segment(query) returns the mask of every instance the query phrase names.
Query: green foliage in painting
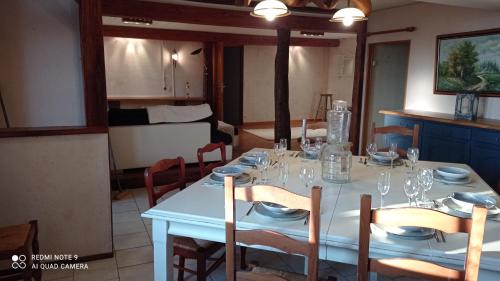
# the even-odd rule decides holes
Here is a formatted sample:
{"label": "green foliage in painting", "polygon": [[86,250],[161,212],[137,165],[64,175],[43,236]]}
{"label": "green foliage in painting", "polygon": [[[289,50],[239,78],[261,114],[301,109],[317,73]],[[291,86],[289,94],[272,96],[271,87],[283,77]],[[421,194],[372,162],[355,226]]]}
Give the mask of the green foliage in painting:
{"label": "green foliage in painting", "polygon": [[498,92],[500,93],[500,69],[499,65],[500,59],[500,35],[485,35],[468,38],[464,38],[442,39],[440,47],[439,59],[437,67],[437,90],[454,91]]}

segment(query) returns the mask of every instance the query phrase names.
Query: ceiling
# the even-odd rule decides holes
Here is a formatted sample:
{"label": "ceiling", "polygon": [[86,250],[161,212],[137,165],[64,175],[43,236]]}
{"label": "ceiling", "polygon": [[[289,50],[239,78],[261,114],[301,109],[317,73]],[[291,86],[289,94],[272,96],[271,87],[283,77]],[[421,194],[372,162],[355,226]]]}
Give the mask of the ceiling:
{"label": "ceiling", "polygon": [[[418,3],[430,3],[475,8],[500,10],[500,0],[372,0],[373,11],[388,9]],[[147,28],[157,28],[177,30],[188,30],[212,32],[240,34],[247,34],[267,36],[275,36],[275,31],[267,29],[246,28],[223,26],[216,26],[155,21],[153,25]],[[206,1],[196,0],[141,0],[143,1],[167,3],[207,7],[215,7],[233,10],[251,10],[251,7],[244,7],[226,4],[230,3],[234,3],[234,0],[210,0]],[[316,17],[331,17],[330,11],[321,10],[321,13],[311,13],[310,11],[320,10],[315,8],[312,4],[313,9],[308,9],[307,12],[294,12],[294,14],[311,16]],[[356,34],[340,33],[325,33],[325,36],[316,39],[330,39],[355,38]],[[129,26],[121,22],[121,18],[111,17],[104,16],[103,23],[107,25],[114,25]],[[344,0],[340,0],[337,8],[345,7],[348,2]],[[298,32],[293,32],[291,37],[304,37]]]}
{"label": "ceiling", "polygon": [[[418,3],[431,3],[454,6],[475,8],[500,10],[500,0],[372,0],[372,6],[374,11],[398,7]],[[189,5],[213,7],[215,5],[219,7],[223,4],[225,9],[250,9],[247,7],[239,7],[232,5],[227,5],[228,3],[232,3],[235,1],[227,0],[210,0],[206,1],[196,0],[142,0],[147,1],[170,3],[187,4]],[[342,8],[347,6],[347,0],[340,0],[336,8]],[[308,7],[317,7],[313,4],[309,4]],[[253,2],[262,0],[252,0]]]}

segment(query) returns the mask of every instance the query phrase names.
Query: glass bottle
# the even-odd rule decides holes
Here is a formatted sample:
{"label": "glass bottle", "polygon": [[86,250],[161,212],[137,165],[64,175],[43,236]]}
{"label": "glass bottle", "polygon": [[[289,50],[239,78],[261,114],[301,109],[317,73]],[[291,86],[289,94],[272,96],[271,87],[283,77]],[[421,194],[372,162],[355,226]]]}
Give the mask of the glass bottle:
{"label": "glass bottle", "polygon": [[320,156],[322,168],[322,179],[328,182],[339,183],[346,183],[351,181],[352,156],[351,149],[352,143],[348,142],[351,117],[351,113],[348,109],[347,102],[339,100],[334,101],[332,110],[328,111],[327,116],[328,127],[327,128],[327,140],[328,144],[323,146]]}

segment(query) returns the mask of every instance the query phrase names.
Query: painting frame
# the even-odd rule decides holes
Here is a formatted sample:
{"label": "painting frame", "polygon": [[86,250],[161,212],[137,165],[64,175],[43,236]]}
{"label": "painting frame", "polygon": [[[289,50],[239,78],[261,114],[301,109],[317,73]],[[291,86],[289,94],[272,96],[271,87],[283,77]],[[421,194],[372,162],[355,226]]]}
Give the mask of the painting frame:
{"label": "painting frame", "polygon": [[[493,90],[472,90],[467,88],[455,89],[449,89],[443,88],[440,84],[441,79],[443,79],[440,72],[440,68],[442,65],[443,60],[440,56],[443,43],[447,40],[460,39],[464,39],[469,38],[478,40],[478,38],[493,36],[499,38],[498,41],[500,45],[500,28],[496,28],[494,29],[490,29],[475,31],[459,33],[449,34],[440,35],[436,36],[435,62],[434,69],[434,94],[443,95],[454,95],[460,92],[472,92],[477,93],[484,97],[500,97],[500,88]],[[496,81],[494,85],[500,85]],[[497,73],[494,73],[495,77],[496,77]],[[500,56],[497,60],[500,60]],[[500,63],[498,66],[500,67]]]}

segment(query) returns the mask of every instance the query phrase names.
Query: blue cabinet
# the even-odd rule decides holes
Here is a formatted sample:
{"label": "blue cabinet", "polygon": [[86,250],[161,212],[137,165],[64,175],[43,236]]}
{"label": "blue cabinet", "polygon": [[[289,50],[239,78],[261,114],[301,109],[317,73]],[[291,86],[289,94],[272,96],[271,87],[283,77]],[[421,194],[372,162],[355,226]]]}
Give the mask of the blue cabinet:
{"label": "blue cabinet", "polygon": [[[500,178],[500,131],[474,128],[424,120],[416,118],[409,118],[390,115],[386,115],[384,121],[386,126],[393,125],[411,127],[415,124],[420,124],[420,133],[419,148],[421,152],[420,160],[457,163],[462,163],[470,165],[490,186],[496,187]],[[398,147],[408,147],[408,140],[393,138],[392,141],[398,142]]]}
{"label": "blue cabinet", "polygon": [[470,165],[489,185],[495,187],[500,179],[500,132],[491,130],[473,129],[471,139],[471,158]]}
{"label": "blue cabinet", "polygon": [[422,160],[431,161],[436,161],[458,163],[469,163],[470,155],[469,143],[471,131],[470,128],[426,121],[421,128],[421,150]]}

